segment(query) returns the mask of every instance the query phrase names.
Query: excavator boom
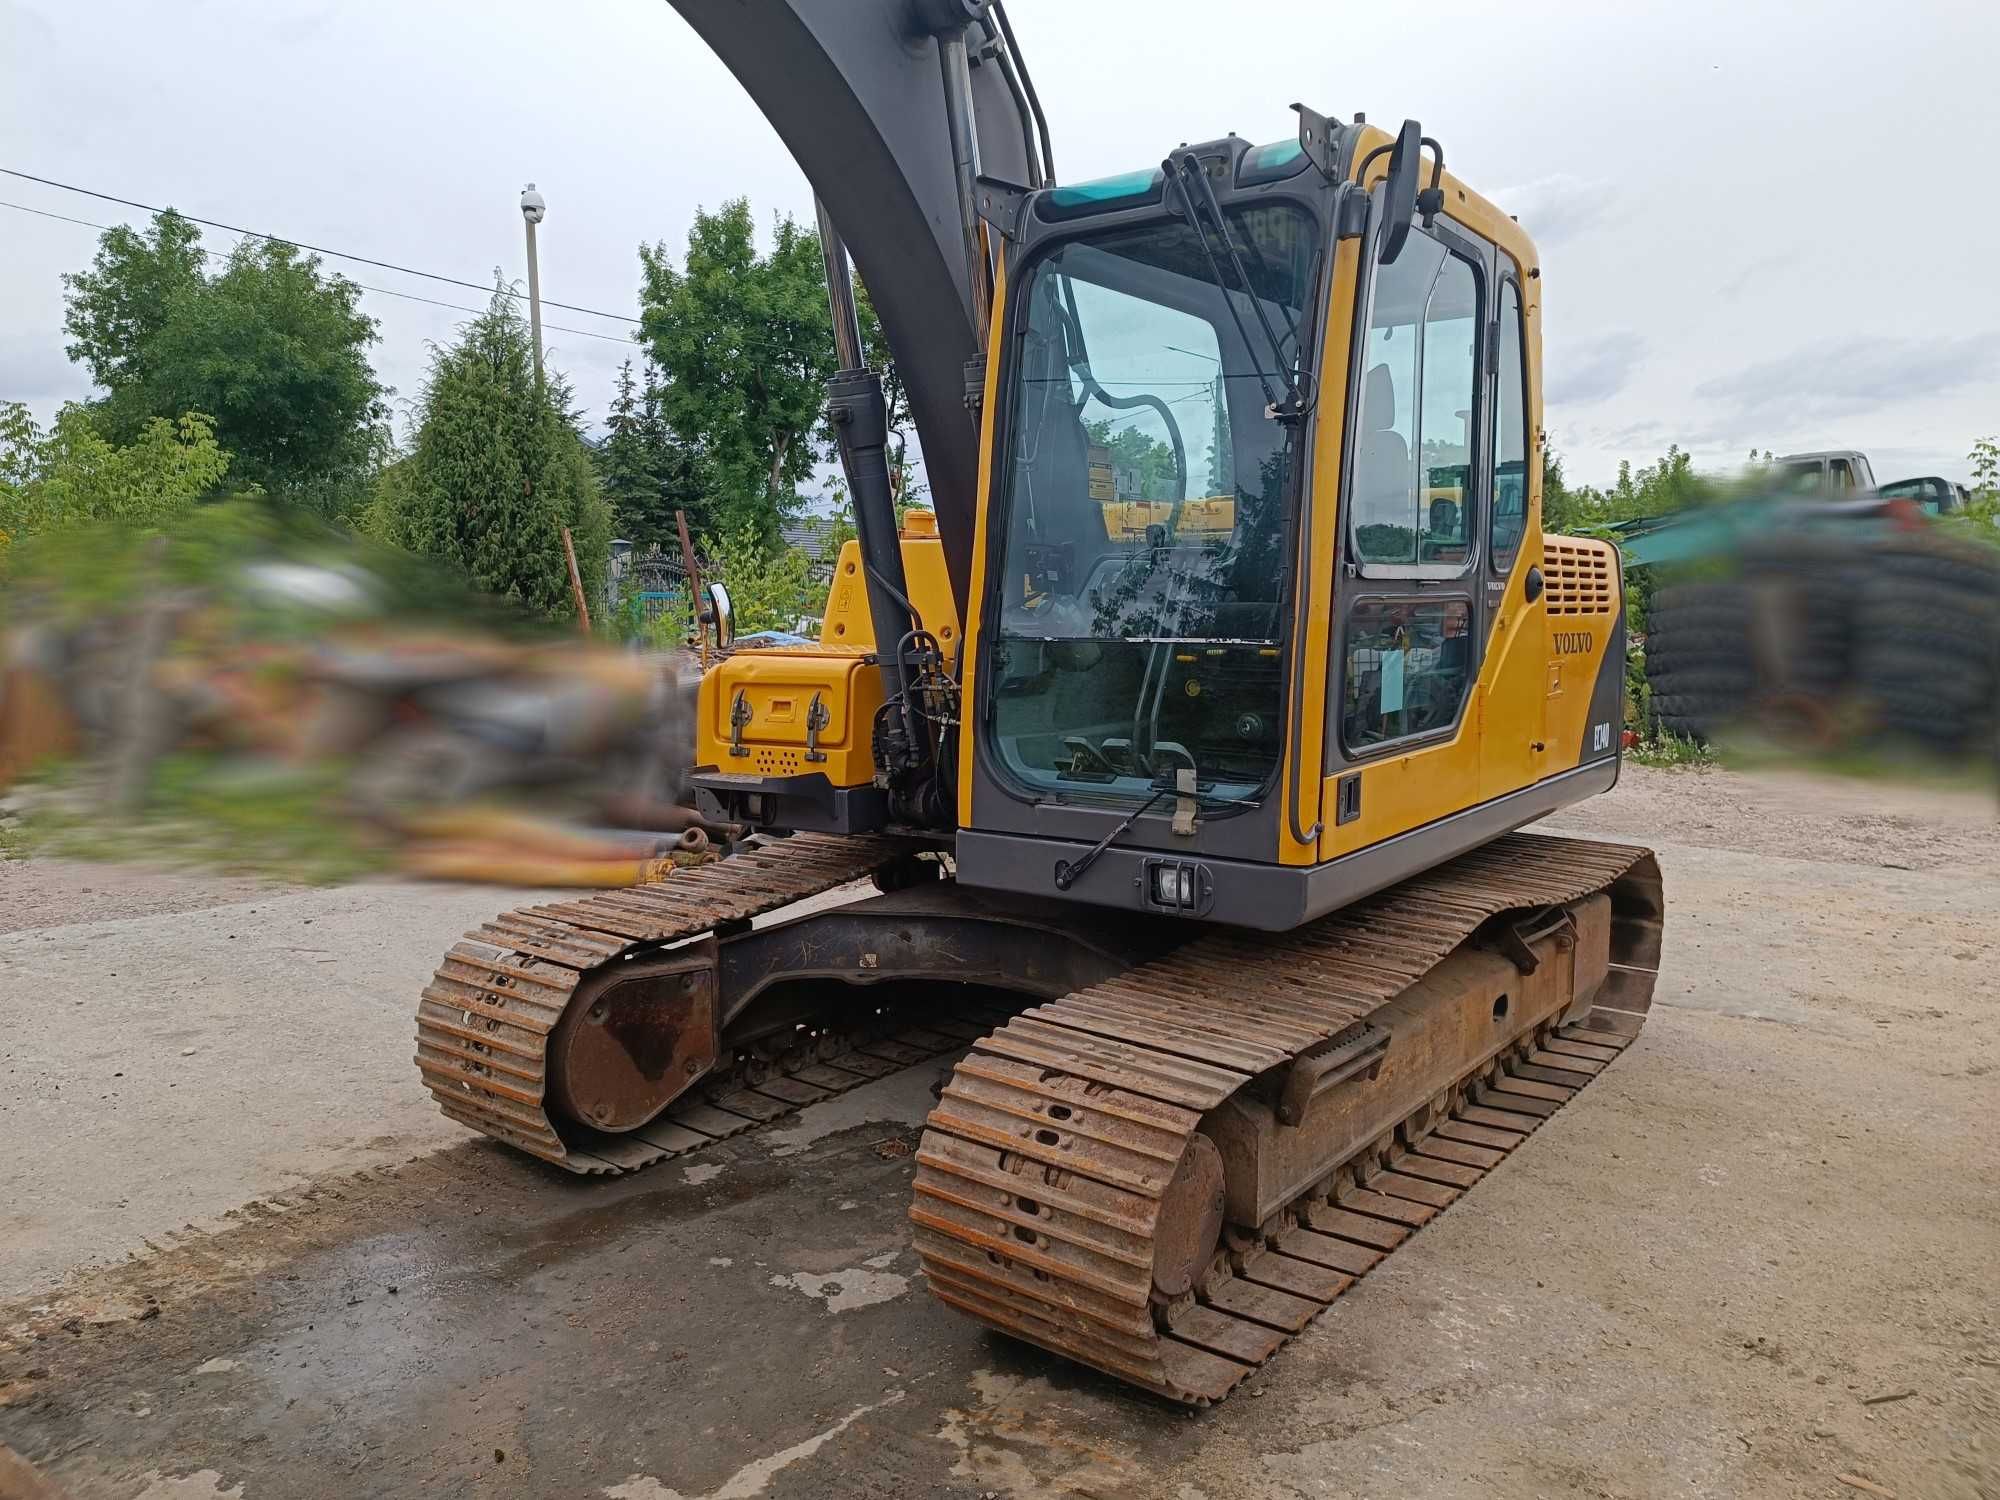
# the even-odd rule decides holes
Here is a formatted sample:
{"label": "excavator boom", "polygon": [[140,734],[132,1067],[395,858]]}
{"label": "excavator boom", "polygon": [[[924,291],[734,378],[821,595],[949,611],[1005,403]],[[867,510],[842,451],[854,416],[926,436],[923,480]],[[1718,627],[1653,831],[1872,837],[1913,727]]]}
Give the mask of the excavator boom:
{"label": "excavator boom", "polygon": [[983,5],[876,0],[670,0],[676,9],[733,74],[779,134],[841,234],[872,300],[910,397],[954,595],[963,614],[971,572],[979,432],[965,402],[966,365],[978,357],[988,308],[974,305],[975,269],[969,264],[945,89],[943,43],[965,37],[978,172],[1021,184],[1039,183],[1045,173],[1046,139],[1038,141],[1032,97],[1020,59],[1005,55],[1005,39]]}

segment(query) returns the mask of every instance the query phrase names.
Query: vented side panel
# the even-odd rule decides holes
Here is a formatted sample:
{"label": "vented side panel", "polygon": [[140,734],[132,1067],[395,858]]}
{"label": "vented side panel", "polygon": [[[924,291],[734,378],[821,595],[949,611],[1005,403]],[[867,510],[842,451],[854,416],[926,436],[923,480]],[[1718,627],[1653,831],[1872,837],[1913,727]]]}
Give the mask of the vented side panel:
{"label": "vented side panel", "polygon": [[1613,574],[1613,549],[1591,540],[1551,537],[1545,540],[1543,567],[1547,613],[1569,616],[1610,613],[1617,595]]}

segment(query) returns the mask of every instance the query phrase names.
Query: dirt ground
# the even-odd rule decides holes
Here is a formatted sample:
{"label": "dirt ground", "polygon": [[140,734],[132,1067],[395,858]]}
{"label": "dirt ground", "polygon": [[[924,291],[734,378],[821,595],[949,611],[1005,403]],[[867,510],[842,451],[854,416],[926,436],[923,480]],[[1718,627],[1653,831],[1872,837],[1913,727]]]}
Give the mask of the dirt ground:
{"label": "dirt ground", "polygon": [[[383,887],[230,896],[190,916],[63,905],[62,888],[97,872],[0,866],[12,937],[0,938],[7,1093],[0,1114],[0,1438],[76,1497],[601,1495],[620,1500],[961,1496],[1208,1500],[1435,1496],[2000,1497],[2000,1017],[2000,836],[1991,799],[1860,783],[1629,768],[1619,788],[1550,825],[1658,848],[1671,911],[1657,1008],[1636,1046],[1469,1194],[1372,1273],[1222,1408],[1191,1415],[969,1326],[925,1296],[901,1217],[932,1071],[901,1074],[636,1178],[584,1183],[413,1114],[408,1003],[461,912],[508,904],[506,894]],[[54,1094],[85,1094],[123,1018],[86,1019],[115,952],[146,975],[135,1053],[158,1065],[157,1028],[194,1006],[202,1032],[175,1089],[133,1090],[111,1141]],[[331,999],[273,968],[272,948],[310,939],[345,977]],[[384,1122],[353,1158],[325,1146],[370,1116]],[[261,995],[292,1019],[266,1037],[248,1006]],[[10,904],[23,879],[41,894],[33,924]],[[315,1005],[338,1038],[308,1053]]]}
{"label": "dirt ground", "polygon": [[242,902],[288,889],[254,878],[39,858],[0,861],[0,933],[12,932],[207,909]]}

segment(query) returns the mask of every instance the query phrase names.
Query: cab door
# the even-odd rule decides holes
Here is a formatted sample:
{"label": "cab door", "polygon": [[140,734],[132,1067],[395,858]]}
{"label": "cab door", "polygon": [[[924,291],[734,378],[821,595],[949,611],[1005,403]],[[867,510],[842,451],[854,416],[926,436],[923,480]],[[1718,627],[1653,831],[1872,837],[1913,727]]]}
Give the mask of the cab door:
{"label": "cab door", "polygon": [[1487,521],[1487,556],[1481,582],[1490,623],[1488,666],[1477,693],[1481,721],[1479,800],[1489,800],[1528,785],[1544,774],[1547,713],[1550,695],[1567,689],[1552,673],[1545,607],[1541,601],[1540,456],[1537,445],[1539,405],[1530,382],[1536,363],[1529,358],[1531,308],[1524,303],[1521,277],[1510,255],[1498,255],[1500,274],[1488,347],[1493,353],[1492,501]]}
{"label": "cab door", "polygon": [[1481,799],[1480,716],[1476,689],[1487,648],[1486,523],[1490,486],[1491,378],[1487,331],[1493,308],[1494,246],[1442,217],[1430,231],[1414,226],[1394,263],[1374,266],[1365,315],[1358,321],[1343,494],[1343,558],[1334,590],[1333,648],[1330,659],[1322,858],[1336,857],[1462,810]]}

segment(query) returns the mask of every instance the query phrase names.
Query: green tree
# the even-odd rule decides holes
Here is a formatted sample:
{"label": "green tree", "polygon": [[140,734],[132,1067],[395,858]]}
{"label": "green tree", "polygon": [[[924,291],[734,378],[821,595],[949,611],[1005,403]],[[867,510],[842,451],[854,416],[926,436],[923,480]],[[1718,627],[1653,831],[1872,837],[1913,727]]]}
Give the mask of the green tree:
{"label": "green tree", "polygon": [[1563,459],[1550,442],[1544,441],[1542,465],[1542,524],[1545,532],[1572,534],[1582,523],[1578,500],[1566,483]]}
{"label": "green tree", "polygon": [[858,317],[862,336],[864,358],[883,378],[889,442],[889,463],[892,486],[900,509],[909,505],[926,493],[928,486],[916,478],[916,460],[910,451],[909,436],[913,421],[908,389],[893,358],[888,342],[865,284],[857,276],[855,285]]}
{"label": "green tree", "polygon": [[654,485],[646,448],[641,399],[629,357],[620,367],[606,421],[606,435],[593,454],[602,491],[621,531],[630,536],[631,529],[624,520],[649,503]]}
{"label": "green tree", "polygon": [[182,302],[205,288],[199,228],[170,210],[158,214],[147,232],[120,225],[103,233],[90,270],[63,275],[66,306],[64,325],[71,341],[65,346],[69,358],[83,365],[96,383],[112,392],[144,384],[154,372],[154,343]]}
{"label": "green tree", "polygon": [[607,419],[605,439],[594,448],[593,457],[617,533],[642,546],[652,545],[671,550],[677,545],[676,510],[686,510],[699,518],[701,510],[700,478],[693,455],[676,437],[663,415],[664,383],[657,369],[648,362],[642,380],[636,379],[629,360],[622,366]]}
{"label": "green tree", "polygon": [[735,198],[713,214],[698,210],[680,267],[662,245],[642,246],[642,334],[665,379],[660,408],[667,426],[696,460],[701,497],[689,517],[704,533],[734,535],[747,528],[772,546],[780,521],[798,509],[797,485],[810,474],[825,450],[821,432],[825,382],[835,367],[824,272],[817,234],[787,216],[777,219],[771,252],[757,254],[748,200]]}
{"label": "green tree", "polygon": [[[737,199],[713,214],[698,212],[678,267],[663,245],[642,246],[642,332],[650,354],[638,421],[662,484],[658,505],[620,525],[633,539],[672,544],[674,509],[684,509],[698,535],[735,535],[748,527],[774,556],[781,522],[802,508],[798,487],[833,451],[833,434],[824,421],[824,382],[837,368],[818,233],[785,216],[775,221],[772,250],[758,255],[748,201]],[[890,438],[888,459],[898,512],[926,494],[910,439],[913,422],[910,399],[866,287],[857,277],[855,289],[864,358],[882,377]]]}
{"label": "green tree", "polygon": [[511,298],[498,289],[487,310],[463,328],[458,343],[436,353],[420,399],[416,434],[409,458],[384,471],[369,514],[370,528],[384,539],[457,567],[479,588],[553,618],[574,614],[560,530],[570,526],[587,597],[600,598],[611,536],[611,516],[569,404],[569,389],[557,375],[537,382],[528,328]]}
{"label": "green tree", "polygon": [[1723,484],[1694,470],[1691,455],[1673,444],[1657,462],[1635,468],[1630,460],[1621,460],[1614,485],[1607,489],[1565,483],[1561,458],[1551,449],[1544,449],[1544,530],[1562,533],[1587,533],[1615,522],[1657,515],[1719,499],[1726,493]]}
{"label": "green tree", "polygon": [[1990,502],[2000,498],[2000,437],[1989,436],[1976,439],[1968,456],[1974,488],[1979,499]]}
{"label": "green tree", "polygon": [[711,570],[724,582],[730,594],[735,630],[743,634],[769,630],[790,632],[821,615],[826,601],[826,588],[812,581],[808,559],[802,551],[769,545],[753,523],[709,539],[704,548]]}
{"label": "green tree", "polygon": [[335,515],[357,504],[386,444],[386,395],[367,358],[378,337],[375,321],[359,311],[360,288],[287,243],[243,241],[214,275],[204,274],[198,234],[183,218],[163,212],[146,235],[121,227],[106,232],[90,270],[65,277],[68,348],[108,393],[93,408],[102,430],[113,442],[130,442],[154,419],[197,409],[212,415],[218,441],[235,456],[233,478]]}
{"label": "green tree", "polygon": [[130,445],[118,446],[106,439],[81,406],[65,405],[48,431],[39,428],[22,404],[0,404],[0,556],[11,540],[108,520],[145,528],[162,527],[184,515],[221,480],[232,461],[216,442],[211,422],[197,412],[149,421]]}
{"label": "green tree", "polygon": [[[1114,472],[1130,475],[1127,483],[1133,492],[1128,498],[1155,501],[1173,500],[1178,492],[1178,478],[1173,449],[1169,443],[1153,438],[1137,427],[1129,426],[1112,431],[1112,418],[1087,419],[1084,424],[1090,443],[1107,449]],[[1186,498],[1194,497],[1194,487],[1190,485]]]}
{"label": "green tree", "polygon": [[1210,438],[1209,469],[1206,494],[1210,496],[1234,496],[1236,488],[1228,403],[1222,375],[1218,372],[1211,401],[1213,414]]}

